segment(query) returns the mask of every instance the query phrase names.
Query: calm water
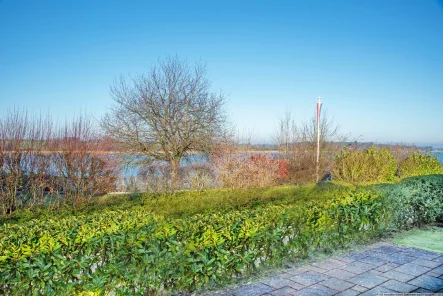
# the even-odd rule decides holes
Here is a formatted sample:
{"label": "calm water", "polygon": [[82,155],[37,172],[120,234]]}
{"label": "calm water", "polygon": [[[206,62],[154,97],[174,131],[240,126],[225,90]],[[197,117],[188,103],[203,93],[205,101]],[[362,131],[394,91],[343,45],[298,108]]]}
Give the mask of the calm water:
{"label": "calm water", "polygon": [[439,159],[440,163],[442,163],[443,165],[443,152],[431,152],[431,154],[437,155]]}
{"label": "calm water", "polygon": [[[131,156],[125,156],[130,158],[129,160],[132,164],[125,166],[124,167],[121,174],[122,177],[128,177],[137,176],[141,169],[142,169],[143,165],[138,165],[134,162],[143,162],[145,156],[137,155]],[[198,165],[205,164],[209,164],[209,157],[205,154],[189,154],[181,159],[180,164],[182,166]],[[159,166],[160,167],[168,164],[164,162],[157,161],[152,164]]]}

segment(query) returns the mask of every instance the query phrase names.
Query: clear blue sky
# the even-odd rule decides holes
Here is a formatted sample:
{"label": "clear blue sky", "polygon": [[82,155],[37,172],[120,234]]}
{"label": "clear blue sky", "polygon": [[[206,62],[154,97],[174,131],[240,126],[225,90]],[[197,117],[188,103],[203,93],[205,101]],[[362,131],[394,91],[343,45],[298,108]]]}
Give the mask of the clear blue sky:
{"label": "clear blue sky", "polygon": [[253,133],[255,142],[271,142],[271,136],[286,108],[290,109],[298,122],[314,115],[316,96],[322,96],[324,107],[344,132],[361,141],[424,143],[443,146],[443,1],[423,0],[375,0],[321,1],[317,0],[261,1],[40,1],[0,0],[0,116],[9,108],[24,107],[33,112],[48,112],[62,120],[84,111],[99,118],[112,103],[109,93],[109,86],[118,75],[143,73],[156,63],[159,57],[176,54],[189,61],[201,60],[207,63],[209,76],[215,90],[223,90],[228,96],[228,112],[241,134]]}

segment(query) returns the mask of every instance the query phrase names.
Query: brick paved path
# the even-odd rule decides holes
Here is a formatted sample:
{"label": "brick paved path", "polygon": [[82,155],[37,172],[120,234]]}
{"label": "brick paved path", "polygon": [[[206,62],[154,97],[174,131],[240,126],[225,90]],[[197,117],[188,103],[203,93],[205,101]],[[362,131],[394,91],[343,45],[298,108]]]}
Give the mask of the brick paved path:
{"label": "brick paved path", "polygon": [[312,263],[296,268],[289,269],[254,283],[242,286],[237,289],[213,294],[236,296],[275,295],[335,295],[340,296],[365,295],[375,295],[385,293],[443,293],[443,254],[419,249],[400,246],[389,243],[376,243],[361,250]]}

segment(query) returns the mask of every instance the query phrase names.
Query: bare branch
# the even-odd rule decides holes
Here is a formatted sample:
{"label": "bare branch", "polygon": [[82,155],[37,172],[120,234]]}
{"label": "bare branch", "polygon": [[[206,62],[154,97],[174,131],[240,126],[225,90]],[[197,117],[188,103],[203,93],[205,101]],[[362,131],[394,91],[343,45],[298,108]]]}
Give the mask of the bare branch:
{"label": "bare branch", "polygon": [[108,135],[126,147],[127,151],[146,154],[146,161],[158,160],[168,162],[172,169],[173,184],[177,184],[179,160],[191,151],[197,151],[210,152],[214,146],[226,133],[226,117],[223,109],[225,102],[224,94],[215,94],[211,92],[211,84],[206,75],[206,67],[198,63],[192,66],[175,56],[160,60],[158,67],[153,67],[147,75],[140,75],[129,79],[121,78],[115,81],[111,88],[111,94],[115,104],[111,110],[102,120],[102,126],[107,131]]}

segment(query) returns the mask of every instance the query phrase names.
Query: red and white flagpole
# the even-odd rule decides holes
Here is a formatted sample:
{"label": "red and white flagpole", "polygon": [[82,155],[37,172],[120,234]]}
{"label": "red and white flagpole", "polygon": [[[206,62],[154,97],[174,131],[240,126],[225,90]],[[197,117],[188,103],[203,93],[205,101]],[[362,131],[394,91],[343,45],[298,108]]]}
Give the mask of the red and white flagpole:
{"label": "red and white flagpole", "polygon": [[316,168],[316,181],[319,182],[319,170],[320,150],[320,120],[321,108],[322,104],[321,101],[321,97],[318,97],[318,101],[316,105],[316,113],[317,133],[317,149]]}

